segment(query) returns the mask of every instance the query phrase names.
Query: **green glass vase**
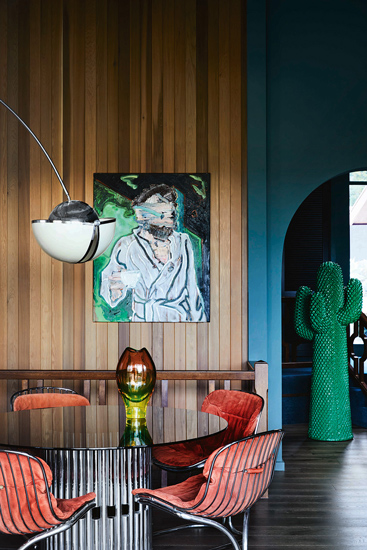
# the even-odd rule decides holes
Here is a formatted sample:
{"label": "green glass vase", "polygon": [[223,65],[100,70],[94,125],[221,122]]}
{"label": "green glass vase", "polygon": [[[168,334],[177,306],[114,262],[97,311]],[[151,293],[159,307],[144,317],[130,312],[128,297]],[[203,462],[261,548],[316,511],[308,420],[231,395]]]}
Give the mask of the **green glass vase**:
{"label": "green glass vase", "polygon": [[120,446],[143,446],[152,444],[152,439],[149,433],[146,422],[146,413],[149,400],[154,390],[156,378],[156,370],[152,358],[146,348],[138,350],[128,347],[123,352],[118,363],[116,371],[116,379],[119,392],[124,402],[126,413],[126,425],[125,430],[120,442]]}

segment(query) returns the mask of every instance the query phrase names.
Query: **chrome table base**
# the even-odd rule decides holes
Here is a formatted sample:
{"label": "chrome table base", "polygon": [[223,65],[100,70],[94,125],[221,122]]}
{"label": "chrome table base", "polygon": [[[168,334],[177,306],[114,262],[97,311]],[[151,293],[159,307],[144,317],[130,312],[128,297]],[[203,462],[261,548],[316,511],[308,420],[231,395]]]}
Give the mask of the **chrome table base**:
{"label": "chrome table base", "polygon": [[140,505],[135,506],[131,490],[140,487],[150,487],[151,479],[151,447],[132,447],[130,448],[119,448],[88,450],[45,450],[45,459],[53,471],[53,480],[52,491],[56,498],[72,498],[92,491],[96,493],[96,507],[92,510],[70,530],[48,540],[47,550],[79,550],[83,548],[90,550],[152,550],[151,531],[151,513],[148,507]]}

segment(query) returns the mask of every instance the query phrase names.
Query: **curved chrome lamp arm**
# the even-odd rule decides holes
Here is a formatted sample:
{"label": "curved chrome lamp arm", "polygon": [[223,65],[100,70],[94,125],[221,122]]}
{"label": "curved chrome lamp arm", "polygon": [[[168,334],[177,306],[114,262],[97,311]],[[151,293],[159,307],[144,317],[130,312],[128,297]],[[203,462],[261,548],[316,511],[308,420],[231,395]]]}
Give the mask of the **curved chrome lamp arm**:
{"label": "curved chrome lamp arm", "polygon": [[28,131],[32,136],[35,140],[43,152],[50,163],[63,189],[66,195],[69,203],[71,201],[70,196],[62,180],[60,175],[50,157],[45,149],[37,137],[24,121],[20,118],[18,114],[12,109],[2,100],[0,98],[0,103],[6,107],[19,121]]}
{"label": "curved chrome lamp arm", "polygon": [[83,201],[72,200],[53,162],[38,138],[16,112],[0,99],[0,103],[9,110],[28,131],[35,140],[45,155],[52,167],[67,197],[67,202],[61,203],[54,208],[47,220],[32,220],[32,227],[34,235],[38,243],[45,252],[55,259],[71,263],[83,263],[94,259],[104,252],[113,239],[116,223],[116,218],[100,219],[94,209]]}

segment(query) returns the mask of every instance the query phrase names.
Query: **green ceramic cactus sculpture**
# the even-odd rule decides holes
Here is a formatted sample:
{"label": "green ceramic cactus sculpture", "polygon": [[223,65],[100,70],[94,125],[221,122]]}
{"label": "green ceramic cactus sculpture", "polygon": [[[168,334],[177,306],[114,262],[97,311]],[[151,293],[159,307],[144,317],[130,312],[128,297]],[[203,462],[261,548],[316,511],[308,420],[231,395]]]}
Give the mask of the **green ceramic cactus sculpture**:
{"label": "green ceramic cactus sculpture", "polygon": [[362,283],[357,279],[351,279],[344,289],[341,266],[333,262],[325,262],[319,268],[317,275],[317,289],[314,293],[307,286],[300,287],[296,295],[295,316],[295,330],[301,337],[313,341],[313,361],[309,426],[308,434],[310,438],[325,441],[341,441],[353,439],[351,420],[349,392],[347,338],[346,326],[356,321],[360,317],[362,306]]}

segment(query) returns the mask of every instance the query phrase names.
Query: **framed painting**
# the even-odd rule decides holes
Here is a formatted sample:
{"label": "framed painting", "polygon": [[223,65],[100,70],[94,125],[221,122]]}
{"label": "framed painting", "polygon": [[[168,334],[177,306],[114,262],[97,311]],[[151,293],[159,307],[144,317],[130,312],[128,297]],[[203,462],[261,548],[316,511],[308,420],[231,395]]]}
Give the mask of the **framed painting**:
{"label": "framed painting", "polygon": [[94,297],[94,320],[104,322],[209,322],[210,315],[210,175],[205,173],[183,174],[144,174],[96,173],[94,177],[94,207],[100,217],[116,217],[116,233],[111,245],[94,263],[93,275]]}

